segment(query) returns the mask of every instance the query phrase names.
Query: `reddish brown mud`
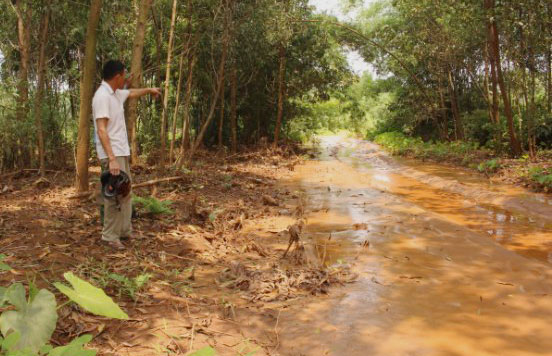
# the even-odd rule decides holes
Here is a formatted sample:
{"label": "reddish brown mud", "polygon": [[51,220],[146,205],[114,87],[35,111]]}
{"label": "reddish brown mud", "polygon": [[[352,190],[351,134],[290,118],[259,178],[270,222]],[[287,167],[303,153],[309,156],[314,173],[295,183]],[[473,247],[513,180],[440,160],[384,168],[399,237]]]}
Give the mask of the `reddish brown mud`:
{"label": "reddish brown mud", "polygon": [[[290,185],[299,184],[308,196],[309,208],[306,236],[314,251],[329,264],[353,264],[359,275],[358,283],[333,291],[326,299],[302,302],[281,313],[280,353],[289,355],[552,355],[552,330],[548,322],[552,319],[552,272],[550,268],[552,245],[552,207],[540,198],[517,188],[495,185],[491,188],[462,172],[444,171],[420,163],[415,167],[386,158],[371,145],[356,141],[341,142],[339,138],[323,138],[321,159],[299,166]],[[478,202],[473,196],[484,190],[508,196],[509,206],[502,206],[485,195]],[[465,194],[449,187],[460,183],[464,184]],[[422,182],[429,172],[440,179]],[[413,168],[422,173],[412,177]]]}

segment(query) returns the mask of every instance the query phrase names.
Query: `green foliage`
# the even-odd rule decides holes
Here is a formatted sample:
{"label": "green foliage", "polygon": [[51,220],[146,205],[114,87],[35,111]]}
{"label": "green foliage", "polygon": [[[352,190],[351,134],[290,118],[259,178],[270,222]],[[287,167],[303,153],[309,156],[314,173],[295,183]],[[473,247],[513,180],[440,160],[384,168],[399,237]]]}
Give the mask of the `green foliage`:
{"label": "green foliage", "polygon": [[423,142],[421,138],[417,137],[409,137],[399,132],[387,132],[376,136],[374,141],[382,146],[395,155],[412,155],[418,158],[432,158],[438,160],[443,160],[451,158],[461,158],[464,165],[469,165],[476,151],[481,151],[476,142],[464,142],[460,141],[450,142]]}
{"label": "green foliage", "polygon": [[8,265],[2,262],[7,256],[4,254],[0,254],[0,271],[10,271],[11,269],[12,268]]}
{"label": "green foliage", "polygon": [[130,278],[126,276],[114,273],[108,274],[111,279],[119,283],[121,290],[135,301],[137,300],[136,293],[142,290],[147,284],[152,276],[151,274],[147,273],[140,274],[136,277]]}
{"label": "green foliage", "polygon": [[542,167],[533,167],[529,169],[528,175],[530,179],[531,180],[536,183],[548,190],[552,189],[552,173],[551,173],[546,169]]}
{"label": "green foliage", "polygon": [[[92,340],[92,335],[82,335],[76,338],[66,345],[54,347],[48,343],[56,327],[58,317],[56,300],[53,294],[45,289],[39,289],[33,285],[29,285],[29,295],[26,299],[25,287],[19,283],[15,283],[6,288],[2,288],[0,299],[0,308],[7,302],[13,309],[4,311],[0,316],[0,330],[4,338],[0,338],[1,351],[0,356],[96,356],[96,350],[88,350],[83,347]],[[86,282],[75,277],[70,273],[66,273],[65,277],[75,288],[77,294],[84,294],[88,293],[87,299],[82,295],[77,298],[70,298],[80,305],[93,313],[99,309],[97,305],[91,309],[89,300],[98,297],[97,291],[86,287]],[[102,302],[107,305],[102,310],[112,309],[112,300],[107,301],[100,296],[97,304]],[[60,289],[68,288],[62,285],[56,285]],[[101,312],[103,316],[108,313]]]}
{"label": "green foliage", "polygon": [[153,197],[148,197],[144,198],[136,196],[133,196],[132,199],[133,204],[139,204],[149,213],[154,215],[167,214],[171,215],[175,213],[170,207],[173,203],[170,201],[161,201]]}
{"label": "green foliage", "polygon": [[70,272],[64,273],[64,278],[71,284],[72,288],[69,287],[61,283],[54,283],[55,287],[73,301],[86,310],[94,314],[116,319],[128,319],[128,315],[120,309],[120,308],[111,298],[106,295],[104,291],[75,276]]}
{"label": "green foliage", "polygon": [[48,356],[95,356],[97,351],[84,349],[84,345],[88,343],[92,340],[92,335],[83,335],[78,337],[73,340],[67,345],[55,348],[48,353]]}
{"label": "green foliage", "polygon": [[492,159],[480,163],[477,168],[479,172],[486,173],[494,173],[500,169],[501,165],[498,159]]}
{"label": "green foliage", "polygon": [[197,351],[188,354],[188,356],[214,356],[216,355],[216,351],[211,347],[207,346],[209,347],[205,347]]}
{"label": "green foliage", "polygon": [[46,290],[40,290],[34,298],[27,301],[25,289],[22,284],[17,283],[10,286],[5,293],[5,298],[9,304],[13,305],[17,309],[3,312],[0,318],[0,328],[3,336],[5,337],[14,332],[18,333],[19,338],[10,348],[10,350],[25,350],[32,353],[36,353],[50,338],[54,331],[57,322],[56,301],[54,295],[50,292]]}

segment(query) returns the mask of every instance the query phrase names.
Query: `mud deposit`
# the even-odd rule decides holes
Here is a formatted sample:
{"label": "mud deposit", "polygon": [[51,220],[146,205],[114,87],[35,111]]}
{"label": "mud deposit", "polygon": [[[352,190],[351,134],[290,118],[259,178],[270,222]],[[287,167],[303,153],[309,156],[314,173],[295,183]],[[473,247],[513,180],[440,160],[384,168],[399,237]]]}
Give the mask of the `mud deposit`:
{"label": "mud deposit", "polygon": [[[319,160],[310,161],[296,168],[296,173],[287,184],[301,186],[308,196],[307,226],[304,235],[312,249],[327,264],[352,264],[359,274],[357,283],[333,290],[327,298],[300,302],[280,314],[280,354],[292,355],[552,355],[552,288],[550,267],[552,246],[552,208],[546,198],[505,186],[492,185],[463,171],[391,159],[369,143],[330,137],[322,139],[322,153]],[[495,199],[499,195],[508,200]]]}

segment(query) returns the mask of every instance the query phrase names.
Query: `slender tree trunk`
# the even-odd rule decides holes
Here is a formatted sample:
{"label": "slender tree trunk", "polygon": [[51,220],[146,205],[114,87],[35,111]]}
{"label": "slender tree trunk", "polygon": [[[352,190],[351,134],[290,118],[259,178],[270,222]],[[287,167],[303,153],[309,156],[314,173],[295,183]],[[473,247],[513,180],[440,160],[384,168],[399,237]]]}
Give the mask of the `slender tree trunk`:
{"label": "slender tree trunk", "polygon": [[449,87],[449,92],[451,100],[451,107],[454,119],[455,131],[455,140],[464,140],[464,134],[462,120],[460,115],[459,110],[457,99],[457,92],[452,73],[449,69],[448,75]]}
{"label": "slender tree trunk", "polygon": [[[142,61],[144,45],[144,41],[148,18],[152,3],[152,0],[141,0],[138,12],[136,26],[131,63],[131,87],[137,88],[142,86]],[[133,98],[128,100],[128,113],[127,118],[129,126],[131,149],[131,162],[136,163],[138,159],[137,129],[138,103],[138,99]]]}
{"label": "slender tree trunk", "polygon": [[[535,99],[536,93],[536,77],[537,71],[534,50],[533,51],[534,46],[533,35],[529,33],[527,37],[528,52],[529,76],[530,81],[528,106],[527,129],[527,144],[531,160],[535,161],[537,157],[536,136],[535,129],[536,125],[535,121],[536,117],[536,103]],[[531,13],[528,14],[528,21],[530,26],[533,23]]]}
{"label": "slender tree trunk", "polygon": [[548,88],[546,97],[546,101],[549,114],[550,113],[552,113],[552,48],[550,48],[550,43],[549,45],[546,56],[546,78],[548,83],[547,88]]}
{"label": "slender tree trunk", "polygon": [[186,89],[184,104],[184,114],[182,122],[182,133],[181,142],[180,155],[177,164],[180,168],[184,160],[184,152],[190,148],[190,108],[192,95],[193,75],[193,70],[195,63],[195,41],[192,32],[193,8],[192,0],[188,0],[188,21],[187,25],[188,47],[189,45],[187,54],[188,58]]}
{"label": "slender tree trunk", "polygon": [[214,98],[213,98],[209,112],[206,119],[201,126],[201,129],[196,138],[194,144],[190,153],[191,158],[195,152],[201,144],[206,131],[212,120],[214,116],[214,114],[223,85],[222,81],[224,68],[224,63],[226,59],[227,45],[223,45],[223,52],[221,58],[221,62],[219,68],[219,76],[217,80]]}
{"label": "slender tree trunk", "polygon": [[439,78],[439,85],[440,107],[440,113],[441,121],[439,125],[439,129],[441,138],[444,142],[449,140],[448,129],[448,119],[447,110],[448,112],[445,102],[444,95],[443,91],[444,91],[441,78],[440,80]]}
{"label": "slender tree trunk", "polygon": [[96,67],[96,42],[97,29],[100,18],[102,4],[102,0],[91,0],[85,43],[85,56],[81,82],[80,99],[79,123],[77,149],[77,160],[76,183],[79,192],[88,191],[88,164],[89,152],[91,104],[94,88],[94,79]]}
{"label": "slender tree trunk", "polygon": [[179,75],[177,89],[175,104],[172,125],[172,138],[170,143],[169,160],[170,164],[172,164],[174,157],[174,150],[176,138],[176,125],[178,116],[180,101],[180,97],[182,78],[182,73],[184,58],[184,54],[182,54],[180,59],[179,68]]}
{"label": "slender tree trunk", "polygon": [[[492,112],[493,120],[496,124],[500,123],[499,105],[498,84],[498,80],[496,72],[496,66],[494,62],[490,56],[489,59],[491,70],[491,78],[492,100]],[[498,125],[500,131],[500,124],[499,126]]]}
{"label": "slender tree trunk", "polygon": [[174,31],[176,19],[177,7],[177,0],[173,0],[173,3],[171,19],[171,25],[169,35],[169,40],[167,53],[166,70],[164,90],[163,105],[162,117],[161,122],[161,145],[160,160],[159,164],[161,169],[163,170],[165,166],[166,145],[167,137],[167,121],[168,105],[170,86],[171,63],[172,59],[172,53],[174,38]]}
{"label": "slender tree trunk", "polygon": [[42,124],[42,119],[41,112],[45,73],[46,50],[50,13],[50,0],[46,4],[47,9],[45,11],[42,18],[40,30],[40,40],[39,59],[37,67],[37,86],[34,104],[34,112],[37,131],[37,136],[39,156],[39,172],[41,177],[44,177],[45,173],[45,153],[44,134]]}
{"label": "slender tree trunk", "polygon": [[222,41],[222,51],[218,71],[218,75],[215,86],[214,99],[213,97],[208,115],[199,132],[195,140],[195,142],[190,152],[189,158],[193,157],[194,154],[201,144],[206,131],[213,119],[217,104],[223,87],[224,79],[224,73],[226,60],[230,39],[229,28],[228,28],[230,12],[229,4],[231,2],[227,0],[226,5],[225,23]]}
{"label": "slender tree trunk", "polygon": [[18,43],[20,58],[20,66],[18,72],[18,80],[17,89],[18,93],[17,100],[16,116],[18,121],[21,122],[25,121],[29,109],[28,105],[29,87],[28,75],[30,62],[30,34],[31,6],[24,0],[16,0],[15,6],[17,17]]}
{"label": "slender tree trunk", "polygon": [[278,86],[278,98],[277,119],[274,134],[274,139],[273,146],[275,147],[278,145],[279,135],[281,127],[283,114],[283,106],[285,98],[284,96],[285,94],[285,79],[286,57],[286,50],[282,43],[279,49],[279,63]]}
{"label": "slender tree trunk", "polygon": [[234,154],[237,150],[237,86],[238,82],[237,75],[237,69],[235,61],[232,62],[231,77],[231,83],[230,102],[231,108],[230,114],[231,136],[231,149]]}
{"label": "slender tree trunk", "polygon": [[[510,140],[510,144],[512,155],[516,157],[521,154],[521,146],[519,141],[516,136],[513,119],[513,115],[510,100],[503,76],[500,55],[500,49],[498,31],[496,23],[489,13],[488,27],[488,34],[489,46],[491,54],[491,58],[495,65],[497,77],[504,104],[505,115],[507,120]],[[485,0],[485,9],[491,12],[494,8],[494,0]]]}
{"label": "slender tree trunk", "polygon": [[183,155],[185,150],[187,150],[190,146],[190,109],[192,96],[193,80],[193,75],[195,63],[195,55],[189,58],[188,67],[188,74],[186,86],[186,90],[184,106],[184,113],[182,130],[183,132],[181,147],[181,155]]}
{"label": "slender tree trunk", "polygon": [[[17,17],[18,46],[20,57],[17,85],[16,110],[16,119],[20,124],[26,121],[29,110],[29,80],[28,80],[30,60],[30,48],[31,42],[30,37],[31,15],[31,5],[26,0],[16,0],[15,5],[15,9]],[[32,144],[28,147],[21,141],[23,137],[17,136],[17,152],[14,157],[17,164],[22,167],[30,163],[32,150]]]}
{"label": "slender tree trunk", "polygon": [[221,149],[223,144],[223,128],[224,124],[225,106],[225,76],[223,75],[221,92],[220,95],[220,112],[218,130],[218,148]]}

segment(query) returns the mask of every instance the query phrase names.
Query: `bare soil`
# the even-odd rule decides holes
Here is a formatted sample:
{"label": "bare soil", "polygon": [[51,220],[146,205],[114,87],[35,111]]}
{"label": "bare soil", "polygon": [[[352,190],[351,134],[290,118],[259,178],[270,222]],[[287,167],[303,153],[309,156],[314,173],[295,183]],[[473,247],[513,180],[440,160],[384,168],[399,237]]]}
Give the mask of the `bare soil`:
{"label": "bare soil", "polygon": [[[101,227],[99,206],[95,199],[74,199],[73,172],[48,172],[45,180],[37,180],[35,171],[21,171],[3,177],[0,198],[0,251],[9,257],[4,261],[14,269],[0,274],[0,285],[35,280],[39,287],[55,291],[51,283],[63,280],[63,272],[71,271],[105,290],[131,316],[129,321],[110,320],[90,315],[71,303],[59,309],[60,318],[53,339],[54,344],[64,344],[76,336],[86,333],[95,335],[91,347],[96,348],[100,355],[145,355],[186,354],[207,345],[214,347],[220,355],[273,354],[279,345],[278,326],[280,311],[301,298],[326,292],[332,284],[352,281],[355,277],[344,268],[330,270],[306,254],[301,244],[293,246],[285,259],[281,258],[289,242],[288,227],[293,226],[303,215],[303,193],[277,184],[278,180],[288,177],[303,158],[290,147],[275,151],[266,149],[224,157],[203,151],[195,161],[191,171],[183,172],[168,171],[165,176],[184,175],[183,181],[164,183],[132,191],[139,196],[153,196],[162,201],[171,201],[174,213],[156,216],[139,209],[133,222],[134,234],[125,251],[115,251],[100,243]],[[131,278],[146,274],[152,276],[143,289],[133,291],[113,279],[112,274]],[[132,172],[134,183],[160,178],[152,167],[134,167]],[[92,189],[98,190],[99,167],[90,167]],[[57,294],[58,305],[66,300],[63,295]]]}

